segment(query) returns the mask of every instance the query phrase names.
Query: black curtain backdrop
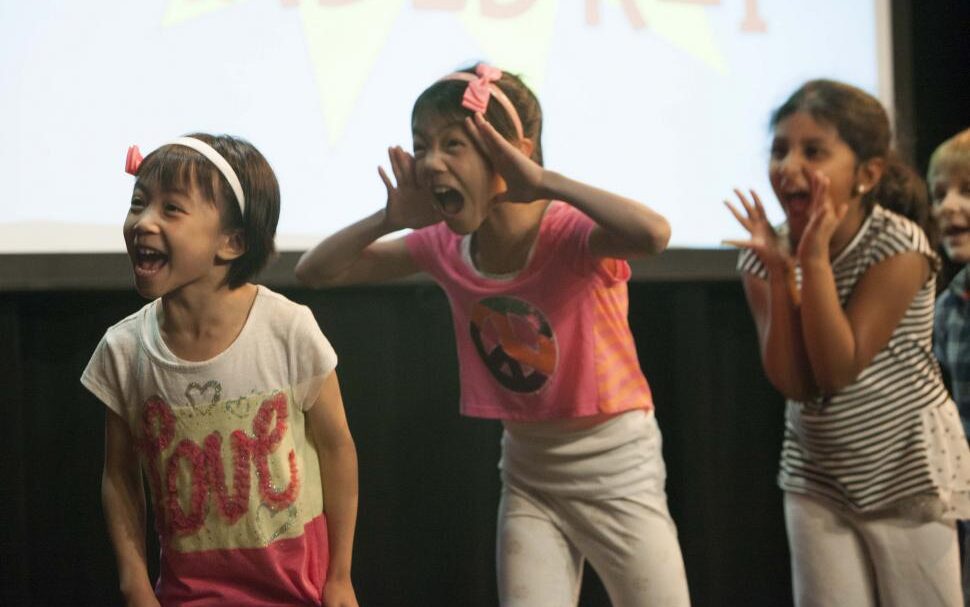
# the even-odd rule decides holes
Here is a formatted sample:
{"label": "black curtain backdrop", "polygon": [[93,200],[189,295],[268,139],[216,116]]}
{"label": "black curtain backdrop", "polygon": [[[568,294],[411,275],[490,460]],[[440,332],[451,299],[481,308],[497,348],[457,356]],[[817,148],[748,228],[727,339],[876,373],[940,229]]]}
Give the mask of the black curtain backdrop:
{"label": "black curtain backdrop", "polygon": [[[359,456],[361,495],[353,572],[362,606],[495,606],[494,531],[498,493],[499,422],[462,418],[458,413],[457,361],[447,300],[440,288],[430,283],[316,291],[283,289],[284,295],[310,306],[340,356],[338,371]],[[714,283],[639,283],[631,285],[630,320],[638,345],[642,365],[652,385],[664,441],[670,508],[678,525],[695,605],[782,605],[790,591],[780,497],[774,483],[782,422],[782,401],[762,377],[752,323],[738,282]],[[0,346],[5,391],[16,406],[8,408],[2,452],[4,487],[3,603],[13,605],[116,605],[117,577],[100,510],[103,406],[79,384],[78,377],[105,329],[145,303],[133,292],[110,291],[0,294],[0,324],[5,336]],[[609,605],[594,575],[588,572],[582,605]]]}
{"label": "black curtain backdrop", "polygon": [[[459,417],[456,358],[446,297],[434,284],[416,283],[321,291],[277,287],[290,298],[309,305],[340,355],[339,375],[359,456],[361,497],[354,565],[355,583],[362,606],[483,607],[496,605],[493,548],[498,490],[499,423]],[[782,401],[762,376],[752,324],[737,280],[634,282],[630,287],[630,318],[642,365],[652,385],[664,441],[670,507],[679,529],[694,606],[782,606],[791,604],[788,557],[776,473],[782,426]],[[0,605],[119,605],[115,568],[100,509],[103,406],[82,388],[77,378],[105,329],[145,303],[132,291],[92,288],[81,291],[5,291],[0,284],[0,388],[3,392],[0,472]],[[970,124],[970,81],[968,77],[970,5],[966,0],[893,0],[898,126],[905,152],[922,172],[935,145]],[[589,568],[580,605],[598,607],[610,604]]]}

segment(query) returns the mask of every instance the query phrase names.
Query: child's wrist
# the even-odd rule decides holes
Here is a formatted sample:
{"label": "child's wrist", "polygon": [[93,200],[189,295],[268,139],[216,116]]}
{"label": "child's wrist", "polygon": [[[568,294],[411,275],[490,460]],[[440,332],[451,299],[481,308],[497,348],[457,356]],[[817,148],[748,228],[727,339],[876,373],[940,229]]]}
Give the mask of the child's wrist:
{"label": "child's wrist", "polygon": [[404,228],[394,225],[386,208],[380,209],[372,216],[375,222],[375,229],[378,231],[377,238],[379,238]]}
{"label": "child's wrist", "polygon": [[794,264],[790,259],[784,258],[779,258],[778,260],[766,263],[762,261],[766,271],[770,278],[786,279],[790,275],[794,275]]}
{"label": "child's wrist", "polygon": [[344,583],[351,584],[351,577],[350,568],[348,567],[333,566],[333,562],[328,569],[327,578],[328,583]]}
{"label": "child's wrist", "polygon": [[801,305],[801,294],[796,280],[795,267],[794,261],[789,258],[785,258],[778,263],[777,266],[769,270],[769,280],[771,284],[783,290],[788,299],[797,307]]}
{"label": "child's wrist", "polygon": [[803,274],[814,274],[822,272],[827,272],[831,271],[831,267],[830,262],[827,256],[821,257],[812,256],[799,260],[799,264],[802,270]]}
{"label": "child's wrist", "polygon": [[566,182],[566,178],[561,174],[542,167],[542,172],[537,186],[535,199],[549,199],[564,200],[568,198],[564,191],[564,186]]}

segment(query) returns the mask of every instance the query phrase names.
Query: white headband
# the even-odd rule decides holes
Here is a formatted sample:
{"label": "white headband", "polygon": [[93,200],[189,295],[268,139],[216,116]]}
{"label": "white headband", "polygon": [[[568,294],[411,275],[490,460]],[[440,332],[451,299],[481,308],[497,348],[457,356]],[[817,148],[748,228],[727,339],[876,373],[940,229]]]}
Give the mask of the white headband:
{"label": "white headband", "polygon": [[231,166],[221,154],[211,146],[203,141],[192,137],[181,137],[167,143],[166,145],[179,145],[191,148],[203,155],[217,167],[229,184],[237,200],[241,214],[245,215],[245,199],[240,181]]}

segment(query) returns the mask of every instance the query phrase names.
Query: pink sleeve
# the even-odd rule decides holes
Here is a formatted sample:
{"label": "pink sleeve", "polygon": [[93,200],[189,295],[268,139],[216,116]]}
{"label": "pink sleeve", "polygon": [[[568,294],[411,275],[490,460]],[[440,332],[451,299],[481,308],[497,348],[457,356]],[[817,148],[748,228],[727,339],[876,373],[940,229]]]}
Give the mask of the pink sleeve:
{"label": "pink sleeve", "polygon": [[580,211],[564,203],[559,203],[566,207],[556,214],[550,226],[553,230],[554,245],[558,251],[556,255],[562,255],[573,269],[581,274],[595,273],[608,285],[629,280],[631,272],[628,262],[622,259],[592,256],[589,245],[589,238],[597,223]]}
{"label": "pink sleeve", "polygon": [[434,269],[436,265],[433,261],[439,256],[434,253],[439,247],[437,243],[441,240],[435,236],[437,236],[436,230],[443,224],[435,224],[435,225],[416,230],[405,236],[405,243],[415,263],[423,270],[435,276]]}

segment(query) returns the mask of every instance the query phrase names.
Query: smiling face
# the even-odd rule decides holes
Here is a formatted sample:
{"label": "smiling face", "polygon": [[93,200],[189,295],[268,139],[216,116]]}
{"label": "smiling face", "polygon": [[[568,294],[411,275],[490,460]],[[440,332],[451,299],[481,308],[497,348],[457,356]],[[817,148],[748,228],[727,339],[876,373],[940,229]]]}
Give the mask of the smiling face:
{"label": "smiling face", "polygon": [[939,171],[931,174],[929,182],[933,211],[942,235],[942,245],[949,258],[956,263],[965,264],[970,263],[970,169],[963,171]]}
{"label": "smiling face", "polygon": [[769,176],[772,187],[787,217],[792,243],[798,243],[810,217],[810,194],[809,183],[805,171],[820,171],[830,179],[829,193],[836,205],[858,200],[857,184],[867,188],[860,178],[858,159],[852,150],[842,139],[834,126],[816,119],[806,112],[798,111],[780,120],[775,126],[769,166]]}
{"label": "smiling face", "polygon": [[216,289],[224,284],[229,262],[240,254],[237,238],[224,230],[220,212],[215,203],[206,199],[193,184],[186,190],[163,190],[152,184],[139,180],[135,186],[123,230],[127,251],[133,267],[136,289],[144,298],[154,298],[175,294],[187,288]]}
{"label": "smiling face", "polygon": [[414,154],[418,179],[432,190],[437,208],[449,228],[456,233],[463,234],[474,232],[486,219],[491,209],[493,199],[502,188],[501,178],[493,170],[461,120],[427,118],[416,121],[413,126]]}

